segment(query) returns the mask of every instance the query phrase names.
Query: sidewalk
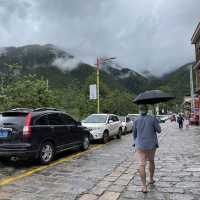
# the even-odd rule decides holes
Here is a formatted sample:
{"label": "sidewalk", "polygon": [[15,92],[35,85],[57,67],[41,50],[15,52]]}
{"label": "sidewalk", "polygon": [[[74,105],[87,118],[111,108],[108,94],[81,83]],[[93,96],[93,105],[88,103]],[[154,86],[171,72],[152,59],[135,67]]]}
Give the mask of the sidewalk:
{"label": "sidewalk", "polygon": [[141,200],[139,199],[156,200],[198,200],[200,193],[200,129],[197,127],[192,127],[188,130],[179,130],[176,124],[169,123],[164,135],[160,139],[160,147],[156,156],[156,169],[155,178],[156,182],[154,186],[148,187],[149,193],[145,194],[141,193],[141,185],[137,170],[137,165],[135,156],[129,158],[121,163],[112,173],[108,175],[102,180],[98,182],[95,186],[85,193],[76,198],[80,200],[128,200],[133,199]]}

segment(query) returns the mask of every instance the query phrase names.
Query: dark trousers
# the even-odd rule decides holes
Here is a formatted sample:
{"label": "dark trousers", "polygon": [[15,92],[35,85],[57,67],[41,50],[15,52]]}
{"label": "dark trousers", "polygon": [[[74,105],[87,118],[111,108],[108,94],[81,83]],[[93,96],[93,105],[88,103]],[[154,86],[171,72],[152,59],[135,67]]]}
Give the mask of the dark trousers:
{"label": "dark trousers", "polygon": [[183,123],[181,123],[183,122],[179,123],[179,129],[182,129],[183,127]]}

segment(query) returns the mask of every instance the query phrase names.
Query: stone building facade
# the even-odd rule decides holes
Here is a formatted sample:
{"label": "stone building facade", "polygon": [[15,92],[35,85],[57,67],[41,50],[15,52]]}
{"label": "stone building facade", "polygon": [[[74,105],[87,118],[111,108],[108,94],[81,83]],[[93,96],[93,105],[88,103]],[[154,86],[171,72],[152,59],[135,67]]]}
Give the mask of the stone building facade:
{"label": "stone building facade", "polygon": [[[195,45],[196,62],[193,68],[195,70],[196,78],[196,87],[195,91],[200,101],[200,21],[194,33],[193,34],[191,41],[193,45]],[[200,115],[200,107],[199,109],[199,117]]]}

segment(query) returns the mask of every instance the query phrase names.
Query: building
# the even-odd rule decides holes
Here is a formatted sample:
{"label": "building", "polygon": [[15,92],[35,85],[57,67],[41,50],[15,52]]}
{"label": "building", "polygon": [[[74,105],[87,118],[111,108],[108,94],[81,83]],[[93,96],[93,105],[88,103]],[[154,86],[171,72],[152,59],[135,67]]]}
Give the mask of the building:
{"label": "building", "polygon": [[184,115],[189,117],[191,114],[191,104],[192,100],[191,96],[185,96],[184,99],[182,106]]}
{"label": "building", "polygon": [[[195,70],[196,78],[196,86],[195,91],[197,95],[198,101],[199,102],[200,100],[200,21],[194,33],[193,34],[191,41],[195,46],[196,62],[196,63],[193,68]],[[199,104],[198,102],[198,110],[194,110],[198,113],[198,116],[200,116],[200,111]]]}

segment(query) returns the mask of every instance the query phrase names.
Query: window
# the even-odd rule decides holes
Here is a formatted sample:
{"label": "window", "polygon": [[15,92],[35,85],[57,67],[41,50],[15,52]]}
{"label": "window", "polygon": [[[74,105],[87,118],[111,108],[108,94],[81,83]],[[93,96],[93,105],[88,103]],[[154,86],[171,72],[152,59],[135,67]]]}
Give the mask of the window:
{"label": "window", "polygon": [[113,116],[114,121],[119,121],[118,117],[117,116]]}
{"label": "window", "polygon": [[63,114],[60,115],[62,120],[65,125],[75,125],[76,123],[76,121],[71,117],[67,115]]}
{"label": "window", "polygon": [[110,115],[109,120],[113,120],[113,122],[119,121],[118,117],[116,116],[111,116]]}
{"label": "window", "polygon": [[106,123],[107,119],[107,115],[103,115],[93,114],[89,116],[84,120],[82,121],[85,123]]}
{"label": "window", "polygon": [[110,120],[114,121],[113,116],[109,116],[108,123]]}
{"label": "window", "polygon": [[126,122],[130,122],[131,120],[128,116],[126,119]]}
{"label": "window", "polygon": [[48,125],[48,119],[46,115],[44,116],[43,116],[36,120],[35,125]]}
{"label": "window", "polygon": [[54,114],[50,114],[48,115],[49,125],[64,125],[64,123],[62,119],[61,118],[60,114],[56,114],[58,113]]}
{"label": "window", "polygon": [[1,126],[9,124],[10,126],[10,124],[23,126],[25,122],[25,119],[27,115],[27,113],[9,112],[4,112],[6,113],[2,113],[0,120],[0,124]]}

